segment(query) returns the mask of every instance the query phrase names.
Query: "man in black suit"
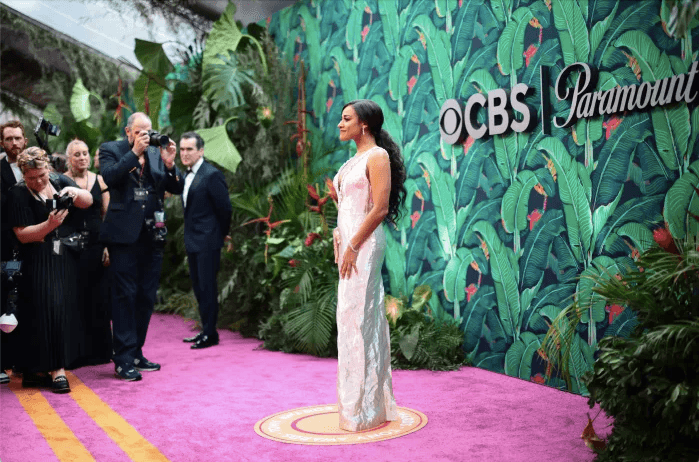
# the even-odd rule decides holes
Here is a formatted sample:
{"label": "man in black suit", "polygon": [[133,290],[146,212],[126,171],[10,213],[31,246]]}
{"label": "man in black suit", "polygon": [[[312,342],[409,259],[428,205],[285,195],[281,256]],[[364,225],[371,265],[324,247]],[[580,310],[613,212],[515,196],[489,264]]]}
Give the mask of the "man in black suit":
{"label": "man in black suit", "polygon": [[[0,161],[0,216],[1,221],[0,250],[2,262],[13,259],[13,251],[17,245],[16,237],[9,222],[9,213],[10,205],[7,199],[7,193],[12,186],[22,179],[22,173],[16,163],[18,155],[25,149],[28,141],[25,135],[23,124],[16,120],[0,125],[0,140],[6,155]],[[0,350],[0,384],[9,383],[9,377],[5,372],[4,367],[10,367],[12,362],[10,355],[12,348],[5,333],[0,336],[1,341]],[[1,304],[0,314],[5,313],[9,289],[6,284],[2,284],[0,295]]]}
{"label": "man in black suit", "polygon": [[142,379],[140,372],[160,370],[160,365],[146,359],[142,352],[156,296],[162,265],[164,240],[161,215],[165,191],[175,194],[181,194],[185,182],[175,164],[176,148],[174,141],[159,150],[150,145],[148,132],[152,127],[150,119],[143,113],[134,113],[127,121],[126,140],[103,143],[100,148],[100,171],[110,191],[110,202],[99,237],[107,244],[111,261],[113,334],[115,373],[117,377],[129,381]]}
{"label": "man in black suit", "polygon": [[220,265],[221,249],[230,226],[232,210],[228,188],[223,174],[215,167],[204,160],[204,141],[196,132],[183,133],[180,143],[180,158],[187,170],[182,198],[184,210],[184,238],[188,259],[190,275],[198,304],[202,325],[202,332],[193,337],[185,338],[184,342],[193,342],[192,349],[206,348],[220,343],[216,328],[218,313],[217,273]]}

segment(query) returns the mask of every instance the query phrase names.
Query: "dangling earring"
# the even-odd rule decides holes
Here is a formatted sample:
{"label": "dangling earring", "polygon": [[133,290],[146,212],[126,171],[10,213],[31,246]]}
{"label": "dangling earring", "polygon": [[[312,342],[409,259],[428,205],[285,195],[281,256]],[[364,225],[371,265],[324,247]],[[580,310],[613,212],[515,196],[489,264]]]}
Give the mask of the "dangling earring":
{"label": "dangling earring", "polygon": [[366,135],[365,134],[365,128],[363,125],[362,130],[362,136]]}

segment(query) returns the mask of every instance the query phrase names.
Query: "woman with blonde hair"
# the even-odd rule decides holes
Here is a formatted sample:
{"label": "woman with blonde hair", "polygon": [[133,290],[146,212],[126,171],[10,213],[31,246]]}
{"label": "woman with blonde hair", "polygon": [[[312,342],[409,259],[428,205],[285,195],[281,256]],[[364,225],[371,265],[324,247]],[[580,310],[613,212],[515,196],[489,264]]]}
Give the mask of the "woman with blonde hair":
{"label": "woman with blonde hair", "polygon": [[78,304],[85,329],[80,358],[76,365],[86,365],[103,364],[110,361],[112,353],[111,308],[106,268],[109,264],[109,254],[105,245],[99,242],[100,227],[108,208],[110,197],[107,186],[101,175],[89,171],[91,159],[87,144],[79,139],[75,139],[68,144],[66,151],[68,169],[65,175],[74,180],[80,188],[89,192],[93,200],[92,205],[85,209],[75,210],[73,219],[87,240],[86,246],[80,253],[78,268]]}
{"label": "woman with blonde hair", "polygon": [[22,268],[19,290],[18,326],[13,335],[17,335],[17,351],[16,366],[24,374],[23,385],[28,386],[32,375],[36,379],[36,373],[51,372],[52,392],[65,393],[71,391],[64,370],[78,358],[82,328],[76,306],[77,292],[76,270],[78,255],[74,248],[77,243],[72,213],[76,208],[86,208],[92,204],[92,196],[64,175],[49,172],[50,160],[44,150],[33,147],[25,150],[18,157],[17,163],[23,174],[23,179],[8,191],[8,202],[11,206],[9,221],[20,244],[19,249]]}

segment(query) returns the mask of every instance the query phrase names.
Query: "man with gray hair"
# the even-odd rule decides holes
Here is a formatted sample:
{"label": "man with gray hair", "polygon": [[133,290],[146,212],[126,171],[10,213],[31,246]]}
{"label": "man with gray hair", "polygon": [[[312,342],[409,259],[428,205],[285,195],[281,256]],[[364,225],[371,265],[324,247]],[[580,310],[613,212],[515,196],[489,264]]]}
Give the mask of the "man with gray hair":
{"label": "man with gray hair", "polygon": [[[160,365],[145,358],[143,350],[149,323],[155,302],[161,270],[166,229],[164,225],[164,191],[181,195],[184,185],[184,179],[175,165],[176,143],[171,140],[159,150],[152,146],[151,121],[146,114],[138,112],[128,117],[125,140],[103,143],[99,149],[100,171],[110,191],[110,202],[99,237],[108,247],[111,263],[113,336],[115,373],[118,378],[129,381],[141,380],[140,371],[155,371],[160,369]],[[166,142],[160,138],[159,143]]]}

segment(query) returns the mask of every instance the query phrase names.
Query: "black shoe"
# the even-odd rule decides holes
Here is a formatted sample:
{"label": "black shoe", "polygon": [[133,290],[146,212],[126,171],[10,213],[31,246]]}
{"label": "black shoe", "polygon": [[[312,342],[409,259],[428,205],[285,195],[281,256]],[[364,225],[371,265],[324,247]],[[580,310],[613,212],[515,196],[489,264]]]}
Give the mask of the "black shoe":
{"label": "black shoe", "polygon": [[134,368],[139,371],[157,371],[161,369],[161,365],[150,361],[143,357],[134,359]]}
{"label": "black shoe", "polygon": [[50,375],[40,375],[36,373],[28,373],[26,372],[22,374],[22,388],[52,387],[53,385]]}
{"label": "black shoe", "polygon": [[219,340],[218,336],[214,337],[211,337],[207,335],[202,335],[200,339],[195,342],[191,347],[191,349],[201,349],[210,347],[219,344]]}
{"label": "black shoe", "polygon": [[203,335],[202,331],[201,333],[200,331],[199,333],[193,336],[189,337],[183,339],[183,342],[188,343],[193,343],[198,341]]}
{"label": "black shoe", "polygon": [[137,371],[130,365],[117,365],[115,368],[115,375],[119,378],[126,381],[138,381],[142,379],[142,375]]}
{"label": "black shoe", "polygon": [[53,393],[62,394],[71,392],[70,386],[66,376],[58,376],[52,381],[51,390]]}

